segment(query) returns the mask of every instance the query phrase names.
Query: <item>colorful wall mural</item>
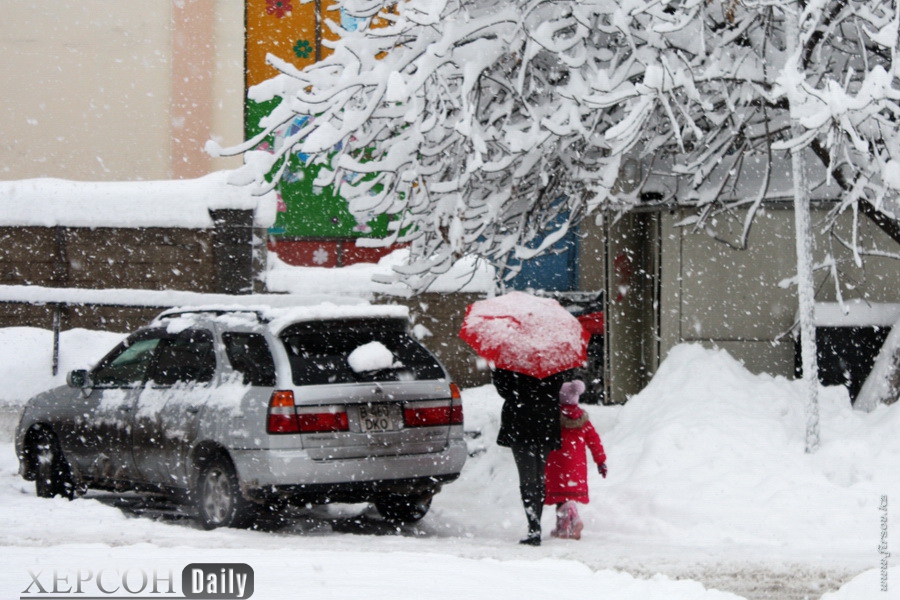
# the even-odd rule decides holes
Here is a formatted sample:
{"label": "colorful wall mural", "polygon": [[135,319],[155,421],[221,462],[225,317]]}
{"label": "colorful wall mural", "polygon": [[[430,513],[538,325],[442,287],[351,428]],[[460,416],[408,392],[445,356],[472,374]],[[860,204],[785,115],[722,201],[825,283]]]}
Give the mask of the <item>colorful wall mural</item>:
{"label": "colorful wall mural", "polygon": [[[299,153],[291,156],[288,169],[279,185],[279,210],[275,225],[270,231],[281,256],[295,264],[319,264],[323,266],[346,264],[359,254],[350,251],[352,239],[364,236],[383,236],[387,234],[386,217],[374,217],[370,222],[360,223],[349,213],[346,202],[331,189],[312,186],[320,167],[304,165],[305,157]],[[270,53],[301,68],[309,66],[327,56],[331,51],[321,42],[338,38],[325,23],[326,19],[338,22],[346,29],[353,30],[357,25],[356,20],[341,14],[334,0],[315,0],[303,3],[298,0],[246,0],[246,87],[251,87],[278,74],[265,60]],[[245,136],[250,137],[258,133],[260,119],[271,111],[274,102],[257,103],[247,99],[245,107]],[[262,149],[277,147],[281,140],[295,132],[304,121],[299,118],[284,127],[262,145]],[[362,255],[371,259],[370,252]]]}

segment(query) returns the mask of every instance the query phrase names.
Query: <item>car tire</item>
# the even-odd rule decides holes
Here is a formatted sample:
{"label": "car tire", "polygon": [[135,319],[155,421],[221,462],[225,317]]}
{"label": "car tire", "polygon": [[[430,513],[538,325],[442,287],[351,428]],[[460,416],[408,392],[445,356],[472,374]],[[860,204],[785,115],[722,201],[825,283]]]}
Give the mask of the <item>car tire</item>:
{"label": "car tire", "polygon": [[221,527],[246,527],[251,521],[249,504],[241,493],[236,473],[231,461],[222,456],[217,456],[204,463],[200,471],[194,493],[198,521],[204,528],[209,530]]}
{"label": "car tire", "polygon": [[31,454],[34,461],[33,466],[34,470],[36,495],[43,498],[51,498],[57,496],[61,496],[68,499],[74,499],[76,488],[69,463],[64,456],[57,438],[52,432],[45,430],[40,430],[35,438],[31,447]]}
{"label": "car tire", "polygon": [[375,500],[374,504],[379,513],[388,521],[397,523],[408,524],[417,522],[426,516],[432,503],[433,493],[426,493],[417,495],[396,495],[386,496]]}

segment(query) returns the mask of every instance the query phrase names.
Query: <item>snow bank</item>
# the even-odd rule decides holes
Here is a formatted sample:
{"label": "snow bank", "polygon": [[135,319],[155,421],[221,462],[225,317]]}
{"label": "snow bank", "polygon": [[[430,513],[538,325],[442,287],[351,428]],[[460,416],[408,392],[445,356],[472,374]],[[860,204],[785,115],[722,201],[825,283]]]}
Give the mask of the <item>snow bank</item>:
{"label": "snow bank", "polygon": [[[878,505],[883,496],[900,498],[900,435],[900,405],[881,407],[869,414],[853,410],[842,386],[820,390],[822,443],[818,453],[804,454],[803,383],[751,373],[725,352],[686,344],[673,349],[648,387],[622,407],[586,407],[600,433],[608,456],[608,480],[590,470],[591,503],[582,508],[586,538],[626,544],[674,545],[685,544],[698,547],[749,547],[799,551],[816,555],[867,557],[877,561],[874,550],[880,538]],[[478,519],[473,529],[498,535],[509,529],[522,529],[515,470],[509,452],[495,445],[501,401],[490,386],[465,391],[466,426],[482,434],[471,442],[473,451],[481,454],[467,464],[467,477],[456,485],[455,492],[483,497],[486,507],[500,507],[504,510],[481,510],[474,516],[437,502],[448,520]]]}
{"label": "snow bank", "polygon": [[65,383],[66,372],[76,368],[84,368],[95,363],[124,338],[124,334],[76,329],[61,332],[58,375],[52,376],[52,360],[53,338],[51,331],[30,327],[0,328],[0,351],[4,355],[0,359],[0,405],[22,405],[31,397],[45,390]]}
{"label": "snow bank", "polygon": [[867,552],[879,538],[877,506],[882,495],[900,497],[900,469],[895,468],[900,454],[900,408],[884,406],[869,414],[853,411],[843,387],[823,388],[820,393],[821,449],[813,455],[804,454],[803,383],[749,373],[727,353],[686,344],[673,349],[648,387],[624,405],[614,427],[603,437],[609,457],[609,477],[591,510],[595,526],[616,537],[646,536],[702,544],[750,543],[762,546],[807,548],[810,552],[828,548],[846,552]]}
{"label": "snow bank", "polygon": [[[900,579],[900,567],[893,567],[884,572],[880,569],[872,569],[861,574],[843,586],[838,591],[824,594],[820,600],[866,600],[899,598],[900,594],[896,593]],[[882,578],[883,574],[892,585],[888,583],[887,590],[882,590]]]}

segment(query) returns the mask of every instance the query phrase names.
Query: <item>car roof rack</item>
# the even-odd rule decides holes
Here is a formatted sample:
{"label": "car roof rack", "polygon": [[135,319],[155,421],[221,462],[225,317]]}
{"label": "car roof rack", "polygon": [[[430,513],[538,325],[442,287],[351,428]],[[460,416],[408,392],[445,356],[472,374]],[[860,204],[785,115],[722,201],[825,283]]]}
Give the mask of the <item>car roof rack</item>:
{"label": "car roof rack", "polygon": [[171,309],[164,312],[157,316],[159,320],[176,318],[192,314],[204,314],[216,317],[239,313],[243,314],[254,315],[259,323],[269,323],[269,319],[264,316],[261,310],[249,308],[199,307],[195,308],[185,308]]}

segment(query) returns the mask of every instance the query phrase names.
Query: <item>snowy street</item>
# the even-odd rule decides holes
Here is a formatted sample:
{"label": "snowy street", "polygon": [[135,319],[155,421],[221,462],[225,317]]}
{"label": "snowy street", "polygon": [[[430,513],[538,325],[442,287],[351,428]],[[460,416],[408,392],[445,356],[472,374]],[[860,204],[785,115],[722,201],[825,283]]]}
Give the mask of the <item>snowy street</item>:
{"label": "snowy street", "polygon": [[[255,571],[255,598],[307,597],[324,598],[583,598],[587,589],[597,598],[826,598],[900,598],[900,566],[889,558],[888,593],[880,591],[880,513],[895,515],[900,486],[898,471],[900,411],[895,405],[868,414],[851,410],[843,389],[822,388],[823,444],[816,455],[803,454],[802,401],[797,382],[750,373],[725,353],[686,345],[675,348],[649,387],[622,407],[587,407],[608,454],[609,476],[605,481],[593,470],[590,480],[591,503],[581,507],[585,528],[581,541],[551,539],[552,509],[544,511],[544,544],[536,549],[516,544],[525,528],[510,451],[495,446],[501,400],[490,385],[463,391],[471,456],[459,480],[443,488],[423,522],[396,531],[365,505],[341,505],[294,510],[287,521],[254,531],[228,530],[203,531],[171,505],[95,492],[75,501],[35,498],[33,483],[19,479],[7,421],[0,447],[0,533],[6,559],[0,582],[3,597],[41,597],[28,569],[49,592],[55,571],[62,591],[90,573],[104,572],[106,590],[124,582],[109,577],[117,570],[128,575],[128,590],[141,588],[141,572],[172,573],[177,594],[182,570],[190,563],[246,563]],[[8,356],[1,375],[8,390],[11,366],[39,381],[47,331],[6,328],[2,348],[19,347],[18,359]],[[63,343],[102,353],[114,335],[77,331],[64,333]],[[897,548],[896,533],[888,528],[887,549]]]}

